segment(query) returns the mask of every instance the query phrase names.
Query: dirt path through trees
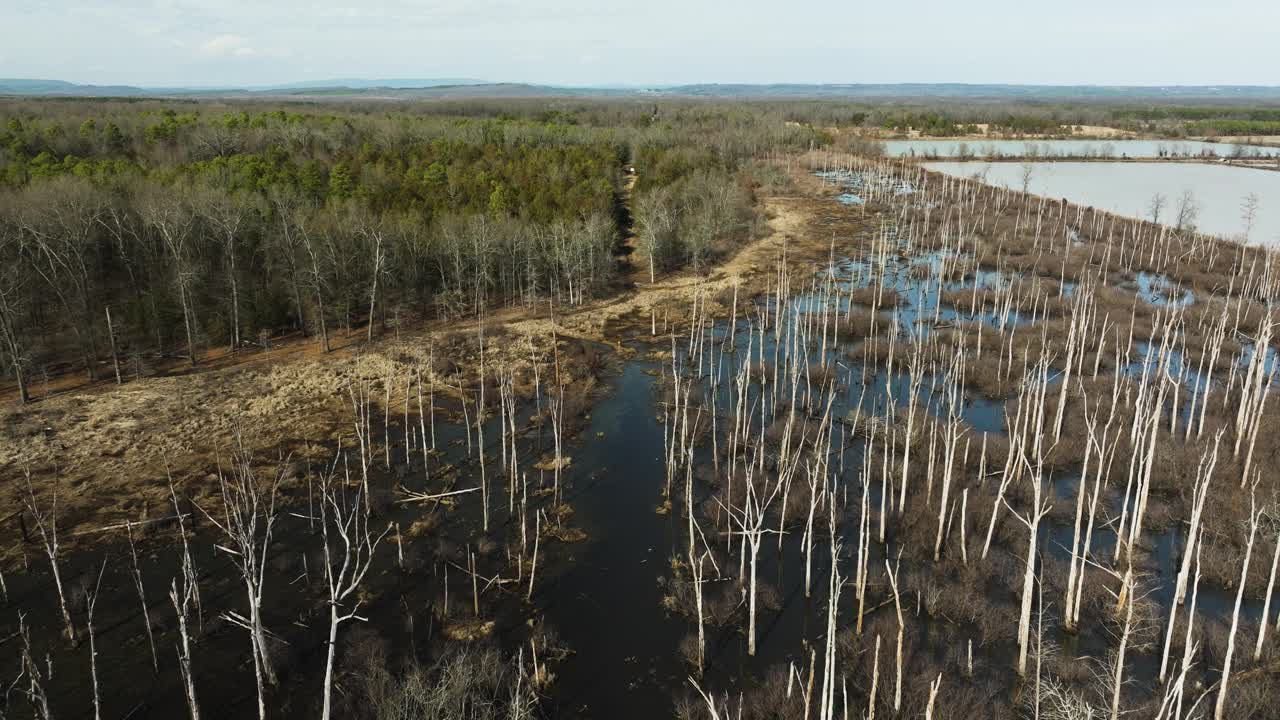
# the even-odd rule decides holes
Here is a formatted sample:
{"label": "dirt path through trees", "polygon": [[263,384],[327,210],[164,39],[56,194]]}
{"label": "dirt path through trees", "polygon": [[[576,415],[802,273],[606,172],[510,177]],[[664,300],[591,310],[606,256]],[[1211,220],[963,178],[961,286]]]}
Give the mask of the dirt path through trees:
{"label": "dirt path through trees", "polygon": [[645,279],[646,272],[639,261],[638,252],[639,247],[636,232],[633,198],[638,176],[633,167],[629,166],[630,169],[623,187],[619,194],[619,198],[621,209],[623,237],[620,244],[618,275],[620,285],[625,288],[637,286]]}

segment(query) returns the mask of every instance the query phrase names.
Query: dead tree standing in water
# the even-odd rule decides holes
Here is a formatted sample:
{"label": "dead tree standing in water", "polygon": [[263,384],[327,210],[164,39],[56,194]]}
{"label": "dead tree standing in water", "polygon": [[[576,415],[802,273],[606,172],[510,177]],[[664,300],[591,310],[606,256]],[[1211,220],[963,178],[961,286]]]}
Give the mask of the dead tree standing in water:
{"label": "dead tree standing in water", "polygon": [[158,657],[156,652],[153,629],[142,576],[135,542],[132,530],[133,523],[127,523],[126,528],[130,551],[132,576],[139,597],[143,618],[153,662],[153,670],[158,675]]}
{"label": "dead tree standing in water", "polygon": [[41,509],[36,500],[29,469],[25,473],[27,492],[25,498],[27,511],[32,515],[41,538],[42,544],[50,563],[66,635],[70,642],[75,643],[77,638],[74,624],[68,606],[60,571],[59,560],[59,544],[57,528],[58,481],[54,482],[50,506],[47,512]]}
{"label": "dead tree standing in water", "polygon": [[106,567],[105,558],[95,584],[91,591],[86,588],[85,596],[86,612],[86,625],[88,633],[90,656],[90,666],[93,698],[94,720],[101,720],[101,706],[97,666],[96,635],[94,623],[95,611],[100,592],[101,581]]}
{"label": "dead tree standing in water", "polygon": [[1251,493],[1251,504],[1248,522],[1248,537],[1241,569],[1241,574],[1236,596],[1223,664],[1223,673],[1215,706],[1214,720],[1223,720],[1234,651],[1235,641],[1253,548],[1262,513],[1257,510],[1253,493]]}
{"label": "dead tree standing in water", "polygon": [[[746,495],[742,508],[733,518],[739,525],[741,534],[745,537],[750,553],[750,578],[748,590],[748,655],[754,656],[756,648],[756,595],[758,556],[764,535],[773,532],[765,527],[767,512],[783,486],[782,481],[777,482],[767,496],[763,497],[756,491],[749,471],[746,483]],[[732,508],[728,508],[731,515],[736,511]]]}
{"label": "dead tree standing in water", "polygon": [[[198,608],[198,596],[197,587],[192,581],[195,572],[190,563],[190,555],[184,551],[182,573],[172,581],[169,596],[177,617],[179,638],[176,645],[180,672],[183,680],[184,690],[189,709],[191,720],[199,720],[200,716],[194,682],[192,666],[192,643],[188,623],[188,618],[193,604]],[[181,592],[178,586],[181,579]]]}
{"label": "dead tree standing in water", "polygon": [[325,574],[330,612],[327,655],[323,691],[322,720],[331,718],[331,700],[338,628],[344,623],[351,620],[365,621],[358,615],[359,599],[348,609],[340,609],[356,591],[370,569],[377,546],[390,530],[390,525],[379,534],[369,528],[369,499],[362,486],[357,485],[353,496],[349,495],[350,482],[349,473],[341,481],[332,473],[323,481],[321,509],[322,532],[325,561]]}
{"label": "dead tree standing in water", "polygon": [[[39,665],[33,657],[29,633],[23,613],[18,613],[18,619],[19,625],[18,634],[22,642],[21,655],[21,674],[8,689],[16,687],[24,674],[28,679],[28,689],[22,692],[27,698],[32,707],[34,716],[38,720],[52,720],[53,716],[49,707],[47,695],[44,690],[42,680],[46,678]],[[52,669],[50,664],[49,669],[51,675]]]}
{"label": "dead tree standing in water", "polygon": [[276,678],[271,662],[261,611],[267,561],[276,515],[276,501],[283,472],[277,472],[269,483],[262,483],[254,473],[247,455],[243,454],[236,459],[230,478],[220,471],[219,482],[223,506],[223,516],[220,520],[202,509],[207,518],[226,535],[232,547],[216,546],[230,555],[245,585],[249,610],[247,620],[228,612],[225,619],[246,629],[250,637],[258,695],[259,718],[266,718],[265,685],[275,685]]}

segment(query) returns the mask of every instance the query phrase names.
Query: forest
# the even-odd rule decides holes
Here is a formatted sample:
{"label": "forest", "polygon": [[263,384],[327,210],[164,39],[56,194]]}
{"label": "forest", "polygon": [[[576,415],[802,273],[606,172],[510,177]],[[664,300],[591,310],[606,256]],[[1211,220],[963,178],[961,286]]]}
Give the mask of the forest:
{"label": "forest", "polygon": [[641,164],[638,201],[648,212],[644,245],[653,272],[704,263],[752,232],[752,150],[761,143],[799,148],[813,140],[809,130],[776,128],[740,109],[692,106],[663,109],[637,104],[557,110],[529,104],[447,104],[390,112],[376,107],[239,105],[226,107],[153,101],[9,101],[0,106],[0,317],[5,370],[25,399],[33,379],[79,369],[89,377],[138,375],[179,355],[195,365],[202,351],[220,345],[233,350],[291,332],[314,335],[327,350],[331,328],[367,324],[369,337],[389,324],[473,314],[493,305],[578,304],[614,285],[618,247],[631,222],[620,202],[626,161]]}

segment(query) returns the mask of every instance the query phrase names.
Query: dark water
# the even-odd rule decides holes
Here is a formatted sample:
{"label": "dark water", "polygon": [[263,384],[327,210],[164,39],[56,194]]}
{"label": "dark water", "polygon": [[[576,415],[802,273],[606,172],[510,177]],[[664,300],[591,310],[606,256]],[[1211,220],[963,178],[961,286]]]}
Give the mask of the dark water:
{"label": "dark water", "polygon": [[671,662],[683,627],[662,616],[660,580],[675,541],[670,514],[658,515],[664,472],[662,428],[656,416],[654,364],[638,360],[626,363],[604,399],[595,406],[582,442],[573,449],[574,487],[570,500],[590,541],[570,549],[565,571],[543,588],[547,616],[558,628],[574,654],[560,667],[564,682],[554,699],[556,717],[661,717],[669,708],[668,688],[678,681],[678,665]]}

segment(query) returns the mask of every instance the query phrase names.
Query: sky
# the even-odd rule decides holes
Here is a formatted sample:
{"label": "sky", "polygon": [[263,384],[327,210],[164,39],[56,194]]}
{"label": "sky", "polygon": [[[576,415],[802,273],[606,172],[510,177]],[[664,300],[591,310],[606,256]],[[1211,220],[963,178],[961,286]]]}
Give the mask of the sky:
{"label": "sky", "polygon": [[1020,0],[732,0],[132,0],[0,0],[0,76],[156,87],[255,86],[341,78],[458,78],[565,85],[663,85],[693,83],[874,83],[927,82],[1140,85],[1280,85],[1279,3],[1274,0],[1075,0],[1069,3]]}

